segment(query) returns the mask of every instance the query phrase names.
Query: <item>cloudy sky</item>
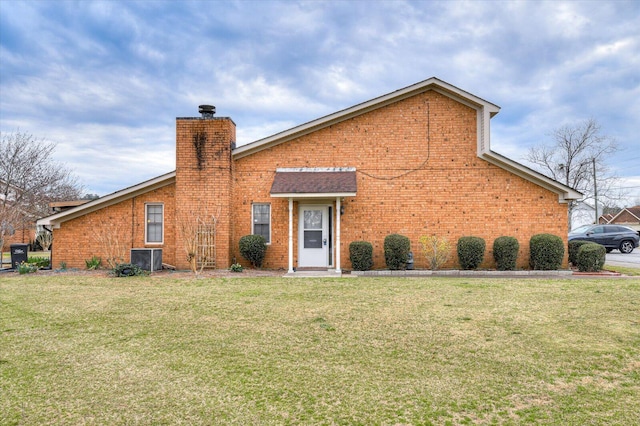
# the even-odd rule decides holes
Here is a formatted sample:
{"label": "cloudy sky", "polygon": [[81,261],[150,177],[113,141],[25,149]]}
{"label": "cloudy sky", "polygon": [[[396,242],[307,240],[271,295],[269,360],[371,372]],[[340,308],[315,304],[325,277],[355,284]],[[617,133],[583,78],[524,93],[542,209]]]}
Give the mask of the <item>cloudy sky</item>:
{"label": "cloudy sky", "polygon": [[0,2],[0,130],[4,133],[19,130],[57,143],[56,156],[77,174],[88,192],[104,195],[175,169],[175,117],[198,116],[197,105],[205,103],[216,104],[218,116],[230,116],[237,125],[238,144],[247,143],[434,76],[502,107],[501,111],[492,121],[492,149],[522,163],[529,147],[550,142],[550,131],[594,117],[601,124],[603,133],[617,139],[621,150],[608,162],[629,192],[628,204],[640,201],[640,1],[465,1],[192,1],[4,1]]}

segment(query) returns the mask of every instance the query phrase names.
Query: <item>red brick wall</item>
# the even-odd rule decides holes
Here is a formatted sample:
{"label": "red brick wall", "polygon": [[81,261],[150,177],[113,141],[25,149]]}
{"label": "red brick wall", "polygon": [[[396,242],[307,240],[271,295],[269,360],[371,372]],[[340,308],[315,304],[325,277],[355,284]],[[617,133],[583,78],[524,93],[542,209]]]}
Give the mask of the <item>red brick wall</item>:
{"label": "red brick wall", "polygon": [[[196,219],[205,220],[208,224],[215,218],[217,222],[216,233],[216,268],[226,268],[231,265],[230,254],[230,241],[234,219],[230,207],[232,166],[231,157],[231,143],[235,141],[235,125],[230,118],[213,118],[209,119],[193,118],[179,118],[176,124],[176,202],[177,209],[176,229],[182,229],[181,224]],[[181,269],[188,269],[189,265],[187,261],[184,241],[182,233],[178,232],[175,250],[176,266]],[[200,163],[198,161],[198,154],[194,140],[201,134]]]}
{"label": "red brick wall", "polygon": [[616,217],[616,218],[614,222],[610,222],[613,224],[613,223],[627,226],[640,225],[640,221],[630,213],[628,211],[624,210]]}
{"label": "red brick wall", "polygon": [[[344,199],[345,213],[341,218],[341,237],[342,268],[349,269],[348,250],[349,242],[365,239],[374,245],[374,268],[384,268],[383,241],[389,233],[402,233],[410,238],[418,269],[427,266],[418,242],[421,235],[435,235],[447,238],[454,249],[459,236],[475,235],[485,239],[487,246],[483,267],[494,267],[491,250],[494,238],[505,235],[516,237],[520,243],[519,267],[528,267],[528,243],[532,235],[544,232],[567,238],[567,205],[558,203],[558,196],[477,157],[477,112],[437,92],[429,91],[235,161],[231,160],[231,144],[235,139],[235,124],[228,118],[179,118],[176,123],[176,183],[62,224],[54,233],[54,268],[63,260],[70,267],[84,267],[84,260],[96,255],[105,256],[103,248],[96,242],[95,229],[100,223],[115,223],[125,233],[131,247],[144,247],[144,202],[165,202],[165,235],[163,260],[182,269],[189,268],[179,223],[197,216],[209,221],[213,215],[218,220],[216,265],[224,269],[235,261],[248,265],[239,254],[238,245],[240,237],[251,233],[251,203],[272,203],[272,242],[268,249],[264,266],[270,268],[288,268],[288,199],[270,198],[269,192],[277,167],[356,167],[358,187],[357,196]],[[297,216],[298,202],[294,206],[294,266],[297,266]],[[195,139],[199,134],[202,160],[199,165]],[[457,259],[454,255],[446,267],[457,267]]]}
{"label": "red brick wall", "polygon": [[[127,245],[127,250],[125,262],[130,262],[129,249],[146,247],[163,249],[163,263],[175,264],[175,216],[175,184],[166,186],[69,221],[62,223],[59,229],[54,229],[54,237],[52,251],[53,262],[52,267],[59,268],[61,262],[65,262],[68,268],[85,268],[85,261],[95,256],[102,258],[104,267],[108,256],[108,251],[99,239],[107,231]],[[145,244],[145,203],[164,203],[164,244]]]}
{"label": "red brick wall", "polygon": [[13,235],[5,235],[3,247],[1,249],[2,251],[9,252],[11,244],[16,244],[23,243],[28,244],[35,240],[36,236],[36,225],[34,221],[30,223],[26,223],[21,227],[19,229],[15,229]]}
{"label": "red brick wall", "polygon": [[[374,245],[374,268],[384,268],[383,243],[385,236],[391,233],[400,233],[409,237],[416,257],[416,267],[427,267],[417,241],[421,235],[436,235],[447,238],[454,246],[460,236],[472,235],[485,238],[488,249],[482,267],[494,267],[491,249],[494,238],[505,235],[515,236],[520,242],[519,267],[528,267],[528,241],[533,234],[548,232],[567,239],[567,205],[558,203],[558,196],[482,160],[477,157],[477,116],[476,111],[443,95],[431,91],[396,103],[236,161],[233,204],[236,228],[232,244],[233,254],[241,261],[237,248],[239,238],[251,232],[251,203],[269,201],[272,205],[272,243],[266,252],[265,267],[288,267],[288,200],[269,197],[269,193],[276,167],[357,167],[358,196],[344,200],[345,214],[341,217],[342,267],[349,270],[348,249],[350,241],[365,240]],[[294,267],[297,263],[297,202],[294,208]],[[455,254],[447,266],[457,266]],[[427,138],[427,120],[430,132]]]}

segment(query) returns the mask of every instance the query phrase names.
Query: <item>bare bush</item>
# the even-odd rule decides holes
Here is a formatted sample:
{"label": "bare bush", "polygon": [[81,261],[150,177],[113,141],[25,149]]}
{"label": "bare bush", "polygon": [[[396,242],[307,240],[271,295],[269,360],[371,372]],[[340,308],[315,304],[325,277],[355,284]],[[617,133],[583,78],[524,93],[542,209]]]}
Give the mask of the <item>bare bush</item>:
{"label": "bare bush", "polygon": [[96,242],[101,246],[105,255],[105,260],[110,269],[115,269],[118,264],[124,263],[126,258],[129,247],[129,243],[121,227],[117,224],[109,222],[102,222],[96,229],[95,238]]}
{"label": "bare bush", "polygon": [[423,253],[425,256],[431,270],[437,270],[450,259],[452,251],[449,241],[445,237],[429,236],[421,236],[419,240]]}
{"label": "bare bush", "polygon": [[178,220],[178,228],[184,243],[184,248],[191,271],[197,276],[202,272],[205,267],[212,268],[216,268],[216,237],[218,220],[222,209],[219,206],[214,213],[208,213],[206,209],[202,208],[190,212]]}
{"label": "bare bush", "polygon": [[51,232],[47,231],[40,231],[36,237],[37,242],[38,242],[44,251],[48,251],[52,243],[53,239],[53,235]]}

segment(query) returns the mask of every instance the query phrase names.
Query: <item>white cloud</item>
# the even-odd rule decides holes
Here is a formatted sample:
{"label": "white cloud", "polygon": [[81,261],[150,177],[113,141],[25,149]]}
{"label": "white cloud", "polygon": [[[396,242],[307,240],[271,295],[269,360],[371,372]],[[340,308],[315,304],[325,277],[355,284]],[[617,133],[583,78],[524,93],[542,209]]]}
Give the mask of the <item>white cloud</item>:
{"label": "white cloud", "polygon": [[[492,148],[519,161],[529,147],[547,140],[547,135],[554,127],[591,117],[598,118],[607,134],[615,135],[625,150],[613,162],[628,158],[638,147],[640,104],[640,29],[640,8],[637,2],[482,2],[421,2],[399,1],[357,2],[80,2],[4,2],[0,12],[0,127],[4,132],[19,129],[60,141],[67,161],[96,193],[156,176],[173,168],[175,116],[196,116],[199,103],[214,103],[219,115],[230,116],[237,124],[238,144],[247,143],[434,76],[503,107],[492,121]],[[636,173],[627,168],[625,177]]]}

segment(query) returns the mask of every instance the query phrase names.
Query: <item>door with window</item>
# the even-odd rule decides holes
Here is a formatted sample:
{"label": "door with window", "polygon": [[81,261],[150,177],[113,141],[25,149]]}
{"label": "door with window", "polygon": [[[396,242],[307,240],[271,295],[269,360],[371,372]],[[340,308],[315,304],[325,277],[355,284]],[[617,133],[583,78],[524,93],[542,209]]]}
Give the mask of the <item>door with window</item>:
{"label": "door with window", "polygon": [[329,250],[330,244],[329,240],[330,236],[329,231],[329,210],[328,206],[301,205],[299,212],[299,248],[298,267],[329,267]]}

